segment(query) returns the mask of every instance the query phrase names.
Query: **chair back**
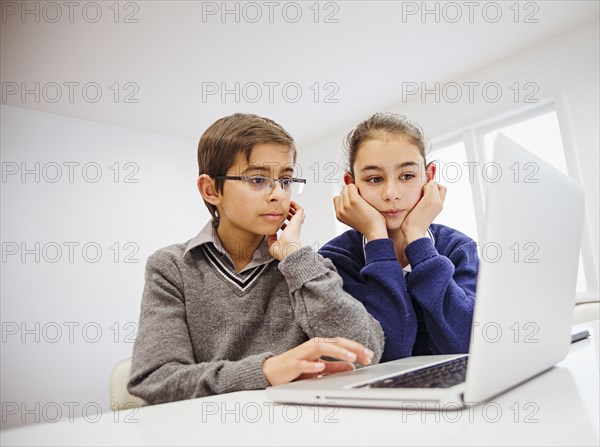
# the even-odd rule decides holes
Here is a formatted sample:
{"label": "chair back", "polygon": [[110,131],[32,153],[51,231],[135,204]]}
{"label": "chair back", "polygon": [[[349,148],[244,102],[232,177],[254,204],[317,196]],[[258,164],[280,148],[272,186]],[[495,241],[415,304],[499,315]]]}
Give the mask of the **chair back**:
{"label": "chair back", "polygon": [[110,379],[110,408],[114,411],[136,408],[145,405],[145,402],[140,398],[130,394],[127,389],[131,368],[131,357],[120,361],[112,368]]}

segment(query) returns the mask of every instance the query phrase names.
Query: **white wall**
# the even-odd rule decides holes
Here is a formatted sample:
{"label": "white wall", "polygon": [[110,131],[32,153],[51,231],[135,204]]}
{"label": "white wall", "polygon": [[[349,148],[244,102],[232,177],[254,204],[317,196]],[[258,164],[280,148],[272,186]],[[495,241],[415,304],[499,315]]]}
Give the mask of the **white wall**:
{"label": "white wall", "polygon": [[[209,216],[194,185],[197,176],[196,141],[155,134],[9,107],[1,107],[1,157],[4,176],[1,185],[2,276],[1,286],[2,342],[1,361],[2,427],[18,424],[22,415],[28,423],[54,420],[59,408],[63,417],[69,416],[69,407],[78,416],[85,405],[90,416],[109,408],[108,389],[110,369],[118,360],[130,356],[137,326],[147,256],[162,246],[186,240],[194,236]],[[20,170],[22,162],[32,171],[39,162],[39,180],[34,175],[8,175],[14,162]],[[73,166],[72,184],[69,180],[69,162],[80,162]],[[18,416],[11,416],[13,402],[19,405]],[[57,175],[56,165],[62,168],[62,177],[52,184]],[[22,243],[31,253],[21,258]],[[92,184],[98,166],[102,176]],[[67,243],[73,243],[72,261]],[[116,166],[119,162],[119,178],[115,179]],[[101,247],[102,253],[98,256],[95,247]],[[20,252],[11,255],[16,246]]]}
{"label": "white wall", "polygon": [[[586,192],[586,215],[585,230],[593,248],[595,265],[598,269],[599,221],[599,190],[598,175],[600,145],[599,136],[599,108],[600,100],[598,80],[600,76],[599,64],[598,17],[592,22],[551,39],[456,79],[436,79],[434,73],[426,82],[426,88],[433,89],[436,82],[440,83],[440,92],[446,83],[455,82],[463,87],[463,97],[454,103],[447,100],[455,101],[453,92],[449,90],[436,101],[434,95],[407,95],[404,102],[399,98],[391,99],[388,106],[379,110],[358,111],[356,120],[302,147],[302,158],[340,162],[342,137],[360,121],[376,111],[392,111],[404,114],[421,124],[430,140],[454,133],[468,126],[530,105],[523,102],[526,94],[534,91],[521,87],[527,82],[534,82],[540,89],[531,99],[545,100],[551,98],[555,100],[565,147],[569,159],[576,163],[568,168],[582,184]],[[309,220],[305,226],[310,239],[322,244],[336,234],[336,227],[331,204],[330,194],[313,195],[307,202],[307,216],[319,215],[319,220]],[[500,86],[502,97],[496,102],[491,102],[493,90],[489,90],[487,97],[483,96],[480,89],[476,89],[471,103],[466,82],[478,82],[482,86],[493,81]],[[515,101],[514,91],[509,88],[520,81],[519,101]],[[399,78],[398,82],[416,82],[420,85],[423,80]],[[323,192],[322,185],[316,185],[315,189]]]}

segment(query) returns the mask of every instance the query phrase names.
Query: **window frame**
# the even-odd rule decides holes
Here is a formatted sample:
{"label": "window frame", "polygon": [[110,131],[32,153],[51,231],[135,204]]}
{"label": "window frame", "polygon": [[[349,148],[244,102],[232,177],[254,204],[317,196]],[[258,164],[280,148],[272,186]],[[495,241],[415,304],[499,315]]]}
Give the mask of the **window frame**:
{"label": "window frame", "polygon": [[[484,164],[485,134],[494,131],[552,112],[556,113],[566,164],[568,175],[581,184],[581,178],[578,166],[577,154],[572,143],[571,133],[567,124],[566,114],[564,109],[559,102],[551,98],[532,105],[514,109],[510,111],[472,124],[464,128],[431,139],[431,154],[451,145],[463,142],[468,162],[477,162],[480,166]],[[577,292],[577,302],[599,301],[598,290],[598,269],[595,264],[588,221],[586,203],[586,210],[584,214],[584,225],[580,250],[587,287],[587,292]],[[485,220],[485,198],[484,184],[481,171],[476,169],[471,188],[477,230],[478,234],[482,234]]]}

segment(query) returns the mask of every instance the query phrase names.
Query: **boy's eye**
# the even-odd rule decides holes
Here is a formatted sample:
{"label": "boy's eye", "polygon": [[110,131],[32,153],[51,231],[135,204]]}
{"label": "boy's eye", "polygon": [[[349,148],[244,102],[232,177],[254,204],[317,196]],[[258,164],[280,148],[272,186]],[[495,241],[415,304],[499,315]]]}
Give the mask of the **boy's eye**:
{"label": "boy's eye", "polygon": [[375,176],[377,177],[371,177],[365,180],[369,183],[376,184],[383,182],[383,178],[379,176]]}
{"label": "boy's eye", "polygon": [[292,178],[290,177],[283,177],[279,179],[281,180],[280,181],[282,185],[283,186],[287,186],[291,184],[292,182]]}
{"label": "boy's eye", "polygon": [[415,174],[411,173],[406,173],[402,175],[401,174],[400,179],[404,181],[408,181],[416,177]]}
{"label": "boy's eye", "polygon": [[256,185],[262,185],[268,180],[264,177],[260,176],[252,176],[254,177],[249,177],[248,180],[251,184]]}

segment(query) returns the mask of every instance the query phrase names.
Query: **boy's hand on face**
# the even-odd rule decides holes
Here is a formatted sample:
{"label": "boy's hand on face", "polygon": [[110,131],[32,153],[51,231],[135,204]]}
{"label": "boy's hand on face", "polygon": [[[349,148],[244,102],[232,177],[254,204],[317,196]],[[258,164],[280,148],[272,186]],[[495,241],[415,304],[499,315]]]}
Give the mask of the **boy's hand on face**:
{"label": "boy's hand on face", "polygon": [[336,216],[339,221],[353,228],[365,236],[368,241],[375,239],[388,238],[386,223],[385,217],[376,209],[360,196],[357,186],[351,183],[342,188],[340,195],[333,198],[334,205],[336,212]]}
{"label": "boy's hand on face", "polygon": [[291,201],[287,217],[288,224],[284,223],[281,228],[283,230],[279,237],[276,234],[268,236],[268,246],[269,254],[280,261],[290,254],[302,248],[300,237],[301,227],[304,222],[305,217],[304,210],[297,202]]}
{"label": "boy's hand on face", "polygon": [[427,230],[437,215],[442,211],[447,189],[446,187],[438,184],[434,181],[430,179],[423,187],[423,193],[421,198],[408,214],[402,224],[401,229],[408,244],[419,238],[425,237]]}
{"label": "boy's hand on face", "polygon": [[[281,354],[267,359],[263,364],[263,373],[270,385],[277,385],[287,383],[292,381],[315,377],[324,374],[331,374],[354,369],[353,361],[365,365],[371,363],[373,353],[362,345],[354,341],[339,337],[337,338],[314,338],[300,345]],[[322,360],[322,356],[332,357],[341,360],[331,362]]]}

